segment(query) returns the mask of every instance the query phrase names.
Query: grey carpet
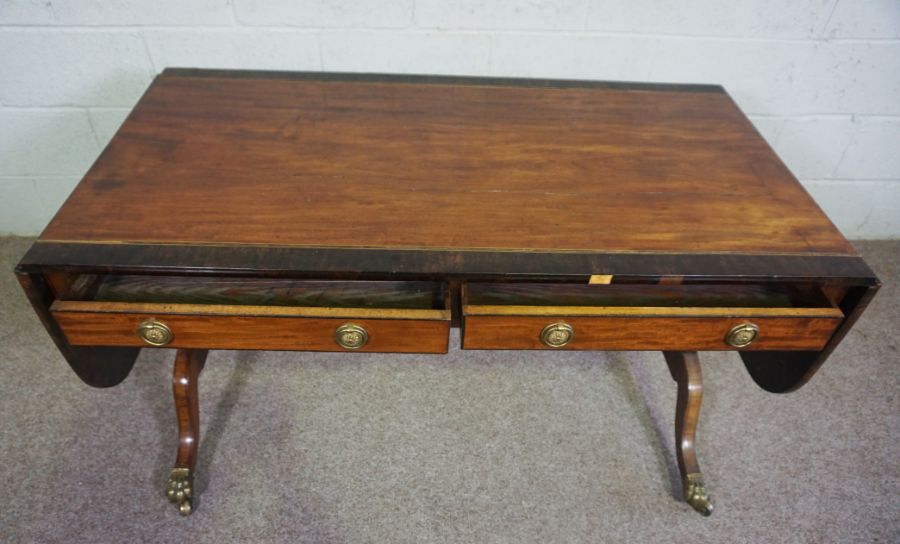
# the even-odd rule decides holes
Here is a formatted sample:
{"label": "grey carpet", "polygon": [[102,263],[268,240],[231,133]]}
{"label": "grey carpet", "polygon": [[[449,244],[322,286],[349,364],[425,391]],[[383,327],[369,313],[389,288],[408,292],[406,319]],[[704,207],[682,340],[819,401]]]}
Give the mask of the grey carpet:
{"label": "grey carpet", "polygon": [[448,356],[212,352],[200,384],[202,435],[196,514],[182,519],[162,493],[177,442],[170,388],[172,350],[144,351],[130,377],[118,387],[100,391],[82,384],[68,368],[26,302],[10,271],[30,240],[0,238],[0,350],[0,539],[4,542],[418,542],[541,543],[556,542],[900,542],[900,361],[897,324],[900,320],[900,242],[865,242],[857,245],[886,284],[854,330],[811,383],[796,393],[781,396],[765,393],[753,384],[734,353],[702,353],[705,395],[699,435],[700,460],[717,509],[710,519],[695,514],[682,500],[673,451],[674,386],[660,353],[462,352],[453,346]]}

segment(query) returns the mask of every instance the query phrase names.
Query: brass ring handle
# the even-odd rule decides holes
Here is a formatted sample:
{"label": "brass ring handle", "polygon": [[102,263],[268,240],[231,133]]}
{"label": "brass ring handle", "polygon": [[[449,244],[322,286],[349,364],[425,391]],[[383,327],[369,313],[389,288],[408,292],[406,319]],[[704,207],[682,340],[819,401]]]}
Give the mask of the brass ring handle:
{"label": "brass ring handle", "polygon": [[158,321],[153,317],[142,322],[138,327],[136,331],[137,336],[146,343],[152,346],[160,347],[168,344],[173,340],[174,336],[172,331],[165,323]]}
{"label": "brass ring handle", "polygon": [[368,342],[369,338],[367,331],[361,326],[351,323],[347,323],[337,328],[334,335],[335,340],[338,345],[349,350],[353,350],[361,348]]}
{"label": "brass ring handle", "polygon": [[759,327],[752,323],[743,323],[732,328],[726,335],[725,342],[732,347],[741,348],[748,346],[756,339],[759,333]]}
{"label": "brass ring handle", "polygon": [[540,337],[541,341],[547,346],[555,348],[562,347],[570,343],[574,336],[574,331],[571,325],[563,322],[558,322],[547,325],[541,332]]}

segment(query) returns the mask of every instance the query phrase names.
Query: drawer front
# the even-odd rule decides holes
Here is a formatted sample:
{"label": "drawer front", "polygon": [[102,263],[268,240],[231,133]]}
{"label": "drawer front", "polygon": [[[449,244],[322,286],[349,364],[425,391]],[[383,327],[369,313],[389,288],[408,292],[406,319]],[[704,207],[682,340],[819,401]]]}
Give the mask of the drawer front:
{"label": "drawer front", "polygon": [[463,291],[463,347],[467,349],[680,350],[821,350],[843,319],[843,314],[814,286],[699,284],[687,285],[641,284],[601,285],[515,283],[497,284],[473,284],[465,285]]}
{"label": "drawer front", "polygon": [[[166,305],[100,304],[85,302],[56,302],[51,311],[71,345],[152,347],[139,330],[142,326],[169,331],[160,335],[144,335],[150,340],[161,340],[156,347],[177,348],[288,350],[423,353],[447,353],[450,323],[449,312],[436,311],[432,312],[401,311],[393,312],[342,309],[337,316],[332,309],[322,309],[320,316],[308,311],[291,316],[289,311],[279,312],[270,308],[265,309],[269,315],[248,315],[248,308],[218,308],[214,311],[186,312],[172,308],[178,305]],[[422,313],[426,318],[408,318]],[[366,342],[356,346],[364,335]]]}
{"label": "drawer front", "polygon": [[[841,319],[826,317],[683,317],[678,316],[616,317],[557,316],[467,315],[464,322],[463,349],[561,349],[584,350],[675,350],[683,351],[714,350],[821,350],[837,327]],[[748,346],[737,348],[725,342],[729,332],[737,327],[749,323],[758,326],[757,336]],[[550,347],[542,339],[542,332],[556,323],[571,326],[571,340],[559,347]]]}

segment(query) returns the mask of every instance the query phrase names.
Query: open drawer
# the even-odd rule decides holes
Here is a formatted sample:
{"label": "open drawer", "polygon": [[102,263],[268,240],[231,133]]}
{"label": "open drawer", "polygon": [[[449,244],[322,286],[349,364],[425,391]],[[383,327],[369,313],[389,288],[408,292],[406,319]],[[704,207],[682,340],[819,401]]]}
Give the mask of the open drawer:
{"label": "open drawer", "polygon": [[54,301],[50,311],[72,345],[234,349],[440,353],[447,352],[450,322],[449,297],[445,284],[429,282],[355,281],[313,281],[288,279],[231,278],[138,275],[85,275],[77,280],[68,294]]}
{"label": "open drawer", "polygon": [[470,283],[462,287],[463,349],[553,349],[634,350],[822,350],[844,315],[815,286],[794,286],[747,284],[691,284],[673,285],[651,284],[617,284],[603,285],[524,283]]}

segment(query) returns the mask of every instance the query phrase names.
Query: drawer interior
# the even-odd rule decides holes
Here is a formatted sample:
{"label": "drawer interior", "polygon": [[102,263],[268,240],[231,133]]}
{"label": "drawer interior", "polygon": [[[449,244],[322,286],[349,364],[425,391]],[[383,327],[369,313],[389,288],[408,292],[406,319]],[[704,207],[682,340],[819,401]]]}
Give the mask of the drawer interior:
{"label": "drawer interior", "polygon": [[134,275],[83,275],[74,282],[71,290],[59,300],[111,303],[171,304],[184,305],[221,305],[275,307],[362,308],[373,309],[445,310],[447,306],[447,290],[443,284],[436,282],[398,281],[329,281],[261,278]]}
{"label": "drawer interior", "polygon": [[660,313],[664,314],[725,312],[730,313],[737,311],[757,315],[780,315],[802,313],[817,315],[840,316],[841,312],[817,286],[805,284],[788,285],[774,284],[621,284],[598,285],[547,283],[470,283],[465,286],[463,303],[466,315],[479,314],[512,313],[520,315],[558,313],[591,314],[611,314]]}

